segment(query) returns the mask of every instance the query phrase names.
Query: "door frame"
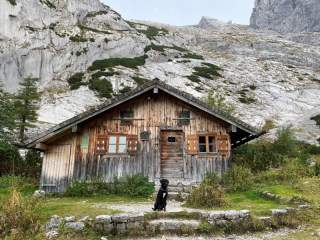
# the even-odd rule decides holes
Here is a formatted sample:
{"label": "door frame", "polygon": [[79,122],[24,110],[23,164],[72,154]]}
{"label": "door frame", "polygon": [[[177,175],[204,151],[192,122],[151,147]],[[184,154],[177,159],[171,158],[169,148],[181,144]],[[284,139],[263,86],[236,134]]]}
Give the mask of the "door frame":
{"label": "door frame", "polygon": [[161,165],[162,160],[161,157],[162,147],[163,147],[161,143],[161,133],[164,132],[181,132],[182,134],[181,148],[182,150],[182,161],[183,165],[182,174],[182,179],[184,179],[185,173],[185,132],[184,132],[182,127],[181,127],[162,126],[159,129],[159,166],[158,175],[161,180],[162,176],[162,172]]}

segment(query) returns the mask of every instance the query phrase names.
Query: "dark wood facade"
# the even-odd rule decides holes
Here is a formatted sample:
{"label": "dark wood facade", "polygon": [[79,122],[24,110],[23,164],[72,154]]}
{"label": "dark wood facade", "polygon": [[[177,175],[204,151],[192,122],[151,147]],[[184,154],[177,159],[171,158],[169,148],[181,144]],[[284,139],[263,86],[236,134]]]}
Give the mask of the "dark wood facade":
{"label": "dark wood facade", "polygon": [[124,100],[117,105],[83,120],[41,141],[45,151],[41,183],[42,188],[48,191],[62,192],[71,180],[89,180],[99,178],[110,183],[115,177],[117,178],[128,175],[141,174],[148,177],[150,181],[155,181],[161,178],[165,178],[186,183],[199,183],[207,172],[215,172],[220,175],[228,169],[232,146],[232,124],[222,119],[194,106],[191,102],[180,98],[156,85],[144,91],[130,99]]}

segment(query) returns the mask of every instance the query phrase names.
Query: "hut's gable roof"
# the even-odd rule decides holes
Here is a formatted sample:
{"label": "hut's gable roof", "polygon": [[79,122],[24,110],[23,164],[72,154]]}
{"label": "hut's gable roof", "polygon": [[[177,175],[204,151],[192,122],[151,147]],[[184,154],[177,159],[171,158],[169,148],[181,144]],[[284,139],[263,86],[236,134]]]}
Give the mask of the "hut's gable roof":
{"label": "hut's gable roof", "polygon": [[47,140],[58,134],[63,132],[87,120],[121,104],[132,99],[141,95],[153,89],[153,88],[157,88],[177,98],[186,103],[226,122],[230,124],[235,126],[248,134],[248,138],[252,139],[261,135],[262,132],[246,123],[221,110],[212,108],[205,103],[191,95],[185,92],[179,90],[161,81],[157,80],[153,80],[144,84],[137,88],[127,93],[123,94],[111,99],[100,105],[80,114],[57,125],[40,134],[26,143],[26,147],[34,147],[36,144]]}

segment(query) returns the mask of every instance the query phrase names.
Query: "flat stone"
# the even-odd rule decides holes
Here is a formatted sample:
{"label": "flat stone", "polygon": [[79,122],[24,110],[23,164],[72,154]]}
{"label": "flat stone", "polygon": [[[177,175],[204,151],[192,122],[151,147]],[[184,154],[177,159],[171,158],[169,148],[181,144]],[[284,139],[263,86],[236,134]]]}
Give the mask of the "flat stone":
{"label": "flat stone", "polygon": [[184,226],[191,230],[196,229],[197,229],[200,224],[200,221],[194,220],[190,220],[170,219],[158,219],[149,222],[149,228],[150,226],[152,230],[158,229],[162,232],[171,231],[175,231],[180,230],[182,226]]}
{"label": "flat stone", "polygon": [[103,237],[100,238],[100,240],[108,240],[108,238],[103,236]]}
{"label": "flat stone", "polygon": [[143,221],[144,219],[144,213],[132,213],[130,214],[129,215],[129,219],[127,219],[131,222],[138,221]]}
{"label": "flat stone", "polygon": [[56,215],[53,215],[49,220],[47,224],[45,226],[46,231],[48,232],[52,230],[57,230],[60,226],[62,223],[62,218]]}
{"label": "flat stone", "polygon": [[218,226],[224,226],[229,222],[226,220],[218,220],[214,223]]}
{"label": "flat stone", "polygon": [[110,215],[98,215],[100,216],[96,216],[95,221],[98,223],[111,223],[112,219]]}
{"label": "flat stone", "polygon": [[86,225],[82,222],[67,222],[64,227],[68,229],[71,229],[75,231],[80,231],[84,230],[85,226]]}
{"label": "flat stone", "polygon": [[88,216],[86,216],[82,218],[78,221],[81,222],[88,222],[93,220]]}
{"label": "flat stone", "polygon": [[306,204],[301,204],[303,205],[299,205],[298,208],[301,209],[306,209],[310,208],[310,205]]}
{"label": "flat stone", "polygon": [[129,215],[127,214],[117,214],[119,215],[115,215],[111,216],[111,220],[116,223],[124,223],[128,222],[129,218]]}
{"label": "flat stone", "polygon": [[46,192],[42,190],[36,190],[33,195],[33,197],[38,198],[44,198],[46,194]]}
{"label": "flat stone", "polygon": [[53,239],[59,237],[59,232],[55,230],[53,230],[48,232],[44,235],[46,235],[46,239]]}
{"label": "flat stone", "polygon": [[288,213],[288,210],[286,209],[271,209],[272,215],[283,215]]}
{"label": "flat stone", "polygon": [[76,220],[75,216],[68,216],[64,218],[64,220],[66,223],[71,222],[75,222]]}
{"label": "flat stone", "polygon": [[229,211],[225,211],[225,218],[229,220],[233,220],[238,218],[240,217],[240,213],[239,211],[231,210],[227,210]]}
{"label": "flat stone", "polygon": [[225,217],[225,211],[212,211],[210,212],[209,213],[209,218],[212,219],[216,220],[217,219],[221,219]]}
{"label": "flat stone", "polygon": [[250,216],[251,212],[248,210],[240,210],[239,212],[239,216],[242,218]]}

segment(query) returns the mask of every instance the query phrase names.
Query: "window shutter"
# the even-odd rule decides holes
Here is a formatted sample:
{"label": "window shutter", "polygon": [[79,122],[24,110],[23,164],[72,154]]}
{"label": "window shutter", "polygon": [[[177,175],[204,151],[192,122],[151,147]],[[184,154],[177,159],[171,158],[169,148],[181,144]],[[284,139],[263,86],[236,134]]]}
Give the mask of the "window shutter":
{"label": "window shutter", "polygon": [[96,154],[103,155],[107,153],[108,142],[108,138],[104,136],[102,138],[101,136],[97,138],[96,145]]}
{"label": "window shutter", "polygon": [[188,136],[187,137],[187,151],[189,155],[197,155],[198,153],[198,135],[190,135]]}
{"label": "window shutter", "polygon": [[221,134],[223,135],[218,135],[217,138],[218,152],[222,153],[222,155],[227,156],[229,155],[230,151],[230,147],[229,136],[225,134]]}
{"label": "window shutter", "polygon": [[135,156],[137,152],[138,144],[138,136],[136,135],[128,135],[127,138],[127,151],[129,155]]}

